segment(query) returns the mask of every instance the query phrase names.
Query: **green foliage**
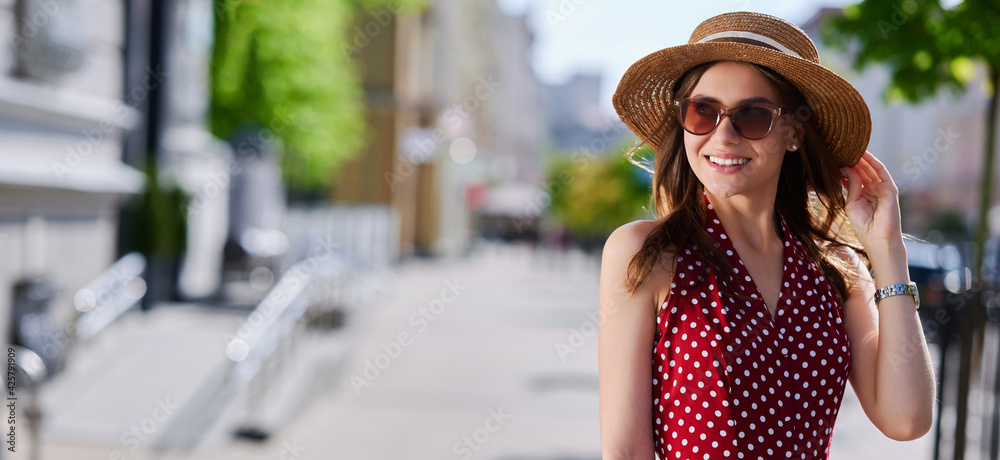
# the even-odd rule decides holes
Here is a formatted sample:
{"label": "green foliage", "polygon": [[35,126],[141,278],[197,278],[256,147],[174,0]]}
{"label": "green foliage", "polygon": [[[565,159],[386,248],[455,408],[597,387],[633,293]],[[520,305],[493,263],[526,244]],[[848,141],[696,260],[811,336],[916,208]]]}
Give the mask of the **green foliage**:
{"label": "green foliage", "polygon": [[577,238],[586,239],[606,237],[617,227],[637,219],[648,218],[651,214],[642,208],[650,203],[650,182],[644,179],[649,173],[630,163],[621,153],[626,149],[610,149],[611,154],[604,156],[579,151],[570,155],[562,154],[550,163],[547,173],[547,191],[551,197],[549,212]]}
{"label": "green foliage", "polygon": [[245,126],[262,127],[280,141],[280,159],[284,178],[290,186],[305,189],[321,187],[328,184],[336,167],[360,151],[370,139],[371,134],[365,122],[365,103],[362,85],[347,45],[356,14],[366,11],[383,13],[418,6],[421,0],[333,0],[257,1],[217,0],[215,42],[211,65],[211,107],[210,124],[213,134],[225,139]]}
{"label": "green foliage", "polygon": [[856,50],[854,65],[859,70],[873,63],[886,63],[891,70],[891,82],[885,96],[889,99],[900,99],[915,102],[934,95],[941,87],[960,93],[974,74],[973,61],[983,62],[992,68],[1000,68],[1000,4],[994,0],[966,0],[952,8],[943,8],[938,0],[866,0],[845,8],[843,16],[834,18],[823,26],[824,40],[838,47]]}
{"label": "green foliage", "polygon": [[180,256],[186,248],[187,238],[186,214],[188,209],[189,198],[178,186],[166,187],[162,184],[155,166],[147,166],[144,171],[145,177],[145,187],[142,193],[136,196],[129,207],[129,213],[134,221],[126,242],[127,252],[137,251],[149,258],[168,258]]}

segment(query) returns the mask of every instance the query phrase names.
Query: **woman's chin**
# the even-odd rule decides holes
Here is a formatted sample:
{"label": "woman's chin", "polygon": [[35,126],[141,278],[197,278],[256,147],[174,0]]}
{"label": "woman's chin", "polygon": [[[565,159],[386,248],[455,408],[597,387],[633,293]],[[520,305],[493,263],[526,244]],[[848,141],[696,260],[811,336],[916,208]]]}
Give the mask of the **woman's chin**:
{"label": "woman's chin", "polygon": [[722,198],[728,198],[739,194],[743,191],[742,187],[735,186],[732,184],[706,184],[705,188],[711,195]]}

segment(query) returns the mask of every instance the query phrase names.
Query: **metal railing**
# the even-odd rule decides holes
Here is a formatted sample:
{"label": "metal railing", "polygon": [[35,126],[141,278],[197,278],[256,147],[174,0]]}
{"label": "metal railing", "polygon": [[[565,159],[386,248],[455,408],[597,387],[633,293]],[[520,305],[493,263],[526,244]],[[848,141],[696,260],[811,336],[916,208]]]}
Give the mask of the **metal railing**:
{"label": "metal railing", "polygon": [[24,312],[25,318],[16,318],[17,336],[29,346],[9,345],[10,365],[14,365],[19,373],[13,379],[25,383],[18,388],[27,390],[28,403],[23,413],[26,417],[25,423],[21,424],[30,434],[30,458],[38,460],[40,444],[38,433],[38,422],[41,416],[36,397],[38,386],[59,369],[65,357],[76,343],[92,338],[140,301],[145,292],[145,283],[141,276],[146,266],[145,258],[139,253],[130,253],[117,261],[108,269],[74,294],[74,303],[79,315],[65,327],[39,327],[40,324],[51,324],[52,320],[47,303],[35,306],[33,310]]}
{"label": "metal railing", "polygon": [[[332,298],[341,307],[349,308],[371,301],[373,291],[382,284],[378,278],[386,273],[383,269],[330,244],[321,244],[323,251],[319,254],[308,257],[291,266],[250,314],[228,341],[226,348],[227,366],[207,381],[197,395],[186,405],[153,446],[156,451],[193,449],[237,395],[247,390],[252,382],[262,386],[258,396],[267,390],[273,372],[264,372],[272,365],[280,365],[279,349],[292,347],[295,328],[303,326],[303,319],[307,312]],[[323,287],[319,292],[314,288]]]}
{"label": "metal railing", "polygon": [[124,313],[139,302],[145,293],[145,283],[141,276],[146,267],[145,257],[138,253],[130,253],[121,258],[97,278],[75,294],[74,303],[76,309],[82,313],[75,322],[75,335],[77,340],[86,340],[96,335]]}

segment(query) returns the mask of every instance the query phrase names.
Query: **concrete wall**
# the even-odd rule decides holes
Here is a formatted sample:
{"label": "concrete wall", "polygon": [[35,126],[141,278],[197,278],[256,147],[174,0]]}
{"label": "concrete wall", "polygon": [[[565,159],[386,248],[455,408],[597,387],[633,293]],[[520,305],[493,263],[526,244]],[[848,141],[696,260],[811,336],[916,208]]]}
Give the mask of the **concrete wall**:
{"label": "concrete wall", "polygon": [[[69,0],[33,2],[36,13],[18,28],[15,0],[4,0],[0,2],[0,34],[6,42],[22,42],[51,33],[52,28],[69,26],[72,31],[55,41],[83,59],[73,69],[41,77],[20,73],[12,46],[0,46],[0,180],[0,330],[10,331],[12,286],[19,281],[39,277],[52,277],[61,291],[53,306],[57,318],[72,317],[74,293],[109,267],[116,257],[117,213],[121,198],[141,189],[142,175],[121,163],[121,137],[125,129],[138,125],[139,113],[123,104],[124,2],[112,0]],[[60,48],[35,47],[34,60],[58,54]],[[132,94],[145,99],[149,88],[137,87]],[[154,86],[162,76],[150,75],[147,83]]]}

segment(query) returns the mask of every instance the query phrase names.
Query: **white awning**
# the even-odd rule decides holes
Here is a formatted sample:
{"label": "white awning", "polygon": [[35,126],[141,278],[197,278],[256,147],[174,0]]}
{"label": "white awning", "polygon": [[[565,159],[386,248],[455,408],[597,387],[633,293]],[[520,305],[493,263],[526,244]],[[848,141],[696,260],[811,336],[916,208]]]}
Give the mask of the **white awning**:
{"label": "white awning", "polygon": [[548,207],[550,200],[547,192],[533,184],[511,182],[492,186],[488,191],[484,206],[482,210],[486,214],[511,216],[516,217],[537,217]]}

